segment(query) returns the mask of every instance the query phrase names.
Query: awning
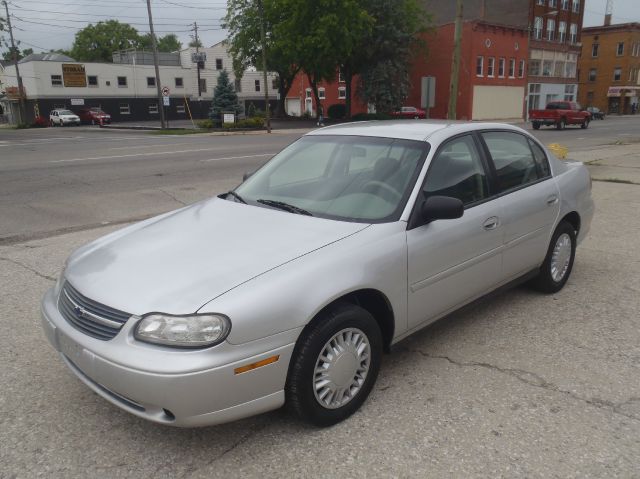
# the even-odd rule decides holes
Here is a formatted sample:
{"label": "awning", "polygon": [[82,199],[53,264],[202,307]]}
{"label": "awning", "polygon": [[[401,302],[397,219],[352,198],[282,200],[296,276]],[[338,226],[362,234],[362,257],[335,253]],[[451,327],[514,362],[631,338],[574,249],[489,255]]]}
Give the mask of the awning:
{"label": "awning", "polygon": [[620,97],[623,91],[626,97],[637,96],[640,92],[640,86],[622,86],[620,87],[609,87],[607,95],[609,97]]}

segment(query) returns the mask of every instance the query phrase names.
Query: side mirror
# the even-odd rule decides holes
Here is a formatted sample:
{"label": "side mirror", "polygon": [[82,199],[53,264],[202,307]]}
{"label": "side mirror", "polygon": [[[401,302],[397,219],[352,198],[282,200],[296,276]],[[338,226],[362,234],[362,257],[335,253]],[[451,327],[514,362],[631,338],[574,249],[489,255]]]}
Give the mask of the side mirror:
{"label": "side mirror", "polygon": [[253,172],[245,172],[243,175],[243,182],[247,180],[249,178],[255,173]]}
{"label": "side mirror", "polygon": [[424,224],[437,220],[454,219],[462,217],[464,213],[464,207],[462,201],[456,198],[445,196],[430,196],[423,204],[421,210],[421,218]]}

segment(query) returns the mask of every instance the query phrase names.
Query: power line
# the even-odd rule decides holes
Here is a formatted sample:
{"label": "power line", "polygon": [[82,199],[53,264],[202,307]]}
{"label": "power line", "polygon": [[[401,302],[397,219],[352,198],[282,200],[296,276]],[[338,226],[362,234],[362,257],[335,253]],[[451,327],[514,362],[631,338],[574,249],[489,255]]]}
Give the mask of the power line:
{"label": "power line", "polygon": [[[100,16],[112,18],[116,17],[115,15],[104,14],[82,13],[68,12],[60,11],[42,10],[30,9],[21,7],[17,7],[20,11],[31,12],[44,13],[65,15],[84,16],[92,16],[90,17]],[[144,19],[144,16],[135,16],[117,15],[117,19],[118,18],[125,18]],[[169,20],[174,19],[167,17],[163,18],[158,16],[158,19],[165,20]],[[222,21],[219,19],[208,19],[208,21]],[[133,24],[128,22],[126,23]]]}

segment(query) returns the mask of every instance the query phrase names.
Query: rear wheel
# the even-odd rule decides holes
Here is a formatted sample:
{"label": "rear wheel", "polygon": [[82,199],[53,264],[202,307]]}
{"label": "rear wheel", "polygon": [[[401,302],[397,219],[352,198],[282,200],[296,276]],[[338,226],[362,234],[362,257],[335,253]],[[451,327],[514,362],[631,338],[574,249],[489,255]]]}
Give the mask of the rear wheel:
{"label": "rear wheel", "polygon": [[557,122],[556,127],[559,130],[564,130],[566,126],[566,122],[564,118],[562,118]]}
{"label": "rear wheel", "polygon": [[534,130],[539,130],[541,126],[540,122],[535,121],[531,123]]}
{"label": "rear wheel", "polygon": [[541,292],[549,294],[558,292],[564,287],[571,273],[575,257],[576,243],[576,232],[571,224],[566,221],[562,221],[556,229],[552,237],[547,254],[537,277],[532,280],[532,286]]}
{"label": "rear wheel", "polygon": [[285,392],[287,404],[300,418],[317,426],[330,426],[345,419],[355,412],[366,400],[376,380],[380,366],[382,351],[382,336],[378,324],[368,311],[352,304],[342,303],[324,312],[304,331],[297,344],[292,358]]}

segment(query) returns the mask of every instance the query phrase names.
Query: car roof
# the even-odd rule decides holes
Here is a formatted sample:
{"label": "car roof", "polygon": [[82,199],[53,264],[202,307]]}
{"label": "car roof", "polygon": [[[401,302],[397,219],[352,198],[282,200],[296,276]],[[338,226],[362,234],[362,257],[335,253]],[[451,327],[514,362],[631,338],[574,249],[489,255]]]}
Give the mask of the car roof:
{"label": "car roof", "polygon": [[366,136],[426,141],[436,133],[446,133],[446,136],[451,136],[469,131],[488,129],[505,129],[517,131],[522,131],[521,129],[512,125],[503,123],[477,122],[442,120],[390,120],[384,121],[355,122],[330,126],[309,132],[306,136],[330,135],[359,136]]}

